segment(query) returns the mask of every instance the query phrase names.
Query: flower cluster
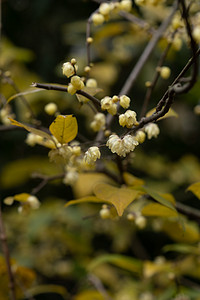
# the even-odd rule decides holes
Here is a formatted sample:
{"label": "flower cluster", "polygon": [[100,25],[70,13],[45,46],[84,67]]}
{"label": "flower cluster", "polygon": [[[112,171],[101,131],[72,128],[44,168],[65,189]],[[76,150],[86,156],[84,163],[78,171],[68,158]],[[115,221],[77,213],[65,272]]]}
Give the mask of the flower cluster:
{"label": "flower cluster", "polygon": [[94,146],[92,147],[90,147],[85,153],[84,159],[88,165],[92,165],[94,164],[96,160],[100,158],[101,154],[98,147]]}
{"label": "flower cluster", "polygon": [[111,115],[115,115],[117,112],[117,105],[113,100],[111,97],[107,96],[102,99],[101,100],[101,109],[103,110],[107,110]]}
{"label": "flower cluster", "polygon": [[102,3],[100,5],[97,13],[94,13],[92,16],[92,20],[93,24],[97,26],[103,24],[104,22],[104,21],[108,20],[112,12],[113,13],[117,13],[122,10],[128,12],[130,12],[132,7],[132,1],[130,0],[123,0],[120,2]]}
{"label": "flower cluster", "polygon": [[155,138],[159,135],[160,131],[158,125],[154,123],[150,123],[146,125],[144,129],[147,135],[148,139],[151,139],[152,137],[156,137]]}
{"label": "flower cluster", "polygon": [[64,63],[62,68],[63,70],[63,74],[69,78],[70,77],[71,77],[70,82],[68,86],[68,91],[71,95],[75,94],[77,90],[83,89],[84,85],[84,83],[82,79],[78,76],[76,74],[77,69],[78,71],[78,67],[76,63],[76,61],[74,58],[70,60],[72,61]]}
{"label": "flower cluster", "polygon": [[0,119],[3,124],[8,125],[10,124],[10,122],[9,118],[14,118],[15,116],[16,115],[12,113],[12,110],[10,105],[8,104],[7,104],[2,108],[0,110]]}
{"label": "flower cluster", "polygon": [[119,124],[124,127],[125,125],[127,128],[131,128],[134,124],[135,126],[139,124],[136,119],[136,113],[135,111],[127,110],[125,113],[120,115],[119,118]]}
{"label": "flower cluster", "polygon": [[110,136],[106,144],[108,146],[112,153],[115,153],[119,155],[124,157],[129,153],[134,150],[137,145],[139,144],[135,137],[131,135],[127,135],[123,138],[121,139],[118,135],[114,134]]}
{"label": "flower cluster", "polygon": [[100,131],[100,130],[104,129],[106,121],[105,115],[102,113],[98,113],[94,116],[94,120],[91,122],[90,127],[96,132]]}

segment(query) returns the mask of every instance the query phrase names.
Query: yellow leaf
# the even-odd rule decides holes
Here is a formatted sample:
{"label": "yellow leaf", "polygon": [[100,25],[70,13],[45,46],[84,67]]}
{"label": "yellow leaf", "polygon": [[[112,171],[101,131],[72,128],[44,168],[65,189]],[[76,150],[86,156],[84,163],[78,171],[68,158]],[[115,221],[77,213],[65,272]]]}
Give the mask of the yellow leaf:
{"label": "yellow leaf", "polygon": [[26,202],[28,198],[30,195],[31,194],[25,193],[22,193],[14,195],[14,200],[22,202]]}
{"label": "yellow leaf", "polygon": [[200,198],[200,182],[197,182],[191,185],[187,188],[187,191],[191,191],[199,200]]}
{"label": "yellow leaf", "polygon": [[149,278],[159,273],[168,273],[172,271],[172,265],[169,261],[165,262],[159,264],[155,262],[149,261],[145,261],[144,264],[143,268],[144,276],[145,278]]}
{"label": "yellow leaf", "polygon": [[83,291],[76,295],[73,299],[76,300],[103,300],[105,299],[98,291],[86,290],[84,291]]}
{"label": "yellow leaf", "polygon": [[141,192],[132,189],[123,187],[119,188],[113,186],[108,184],[100,183],[101,184],[97,184],[94,188],[94,193],[97,197],[98,198],[103,200],[113,205],[116,209],[119,216],[122,216],[124,211],[127,206],[137,198],[140,193]]}
{"label": "yellow leaf", "polygon": [[11,124],[16,126],[21,127],[34,134],[40,136],[45,139],[53,141],[54,145],[55,143],[55,142],[51,135],[47,133],[46,132],[32,127],[19,122],[11,118],[8,119],[11,121]]}
{"label": "yellow leaf", "polygon": [[163,225],[163,227],[162,227],[165,233],[168,234],[171,238],[177,242],[182,243],[194,243],[199,242],[200,237],[200,233],[199,228],[196,223],[187,221],[188,222],[184,221],[184,229],[183,226],[181,224],[175,221],[168,221],[166,220]]}
{"label": "yellow leaf", "polygon": [[123,174],[123,178],[125,182],[128,186],[135,186],[144,185],[145,183],[142,179],[138,178],[127,172],[124,172]]}
{"label": "yellow leaf", "polygon": [[[178,117],[178,115],[171,107],[168,112],[162,117],[157,120],[159,120],[170,117]],[[152,114],[156,112],[156,108],[154,108],[152,109],[146,113],[146,117],[148,117],[152,115]]]}
{"label": "yellow leaf", "polygon": [[97,173],[94,172],[90,173],[80,173],[78,179],[73,187],[73,192],[75,196],[75,198],[80,198],[85,197],[92,194],[94,186],[98,183],[107,183],[111,184],[114,183],[109,177],[102,173]]}
{"label": "yellow leaf", "polygon": [[67,207],[71,205],[77,204],[90,202],[95,203],[103,203],[101,202],[105,203],[105,201],[94,196],[86,196],[88,197],[84,197],[79,199],[68,201],[65,205],[65,207]]}
{"label": "yellow leaf", "polygon": [[145,216],[150,216],[167,217],[177,217],[178,215],[179,214],[175,211],[169,208],[158,203],[151,203],[147,205],[142,209],[142,214]]}
{"label": "yellow leaf", "polygon": [[59,143],[64,144],[69,142],[73,140],[76,136],[78,131],[78,127],[76,118],[72,115],[58,115],[54,121],[52,123],[49,128],[50,132],[55,136]]}

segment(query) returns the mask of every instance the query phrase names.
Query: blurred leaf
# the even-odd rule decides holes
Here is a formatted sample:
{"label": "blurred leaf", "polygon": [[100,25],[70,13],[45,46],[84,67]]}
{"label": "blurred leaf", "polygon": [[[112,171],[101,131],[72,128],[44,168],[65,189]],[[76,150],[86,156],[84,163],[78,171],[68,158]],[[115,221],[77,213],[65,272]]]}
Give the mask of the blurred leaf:
{"label": "blurred leaf", "polygon": [[149,216],[166,217],[177,217],[178,215],[178,213],[170,208],[167,207],[157,203],[151,203],[147,205],[142,209],[142,214],[145,216]]}
{"label": "blurred leaf", "polygon": [[142,263],[140,260],[136,259],[135,258],[117,254],[109,254],[107,255],[103,255],[96,258],[90,263],[88,267],[89,271],[91,271],[101,264],[106,263],[110,263],[116,266],[131,272],[136,273],[139,275],[141,274],[142,270]]}
{"label": "blurred leaf", "polygon": [[61,171],[59,167],[59,166],[56,165],[49,162],[48,158],[40,156],[36,157],[37,156],[30,157],[24,159],[16,160],[7,164],[1,171],[0,180],[1,185],[5,188],[17,187],[18,186],[29,180],[32,173],[37,172],[41,174],[48,175],[54,175]]}
{"label": "blurred leaf", "polygon": [[123,178],[125,182],[128,186],[137,186],[144,185],[145,183],[142,179],[138,178],[127,172],[124,172],[123,174]]}
{"label": "blurred leaf", "polygon": [[167,261],[161,262],[163,263],[159,263],[152,261],[145,261],[143,267],[143,273],[145,278],[149,278],[159,273],[168,273],[172,271],[172,266],[171,262]]}
{"label": "blurred leaf", "polygon": [[191,191],[199,200],[200,198],[200,182],[197,182],[191,185],[187,188],[187,191]]}
{"label": "blurred leaf", "polygon": [[69,207],[67,206],[78,204],[91,202],[94,203],[102,203],[102,202],[104,203],[105,201],[94,196],[87,196],[79,199],[68,201],[65,205],[65,207]]}
{"label": "blurred leaf", "polygon": [[74,297],[73,296],[73,300],[105,300],[105,299],[98,291],[86,290],[82,292],[81,292]]}
{"label": "blurred leaf", "polygon": [[54,121],[51,124],[49,128],[50,132],[55,136],[59,143],[64,144],[69,142],[73,140],[76,136],[78,131],[78,127],[76,118],[72,115],[58,115]]}
{"label": "blurred leaf", "polygon": [[184,222],[184,229],[180,223],[173,221],[166,221],[163,223],[163,227],[162,227],[165,233],[169,235],[171,238],[177,242],[184,243],[195,243],[199,241],[200,235],[199,228],[197,224],[193,222],[185,221]]}
{"label": "blurred leaf", "polygon": [[[157,120],[159,120],[164,119],[170,117],[178,117],[178,115],[171,107],[168,112],[162,117]],[[147,112],[146,117],[148,117],[152,115],[152,114],[156,112],[156,108],[155,108],[151,109],[151,110]]]}
{"label": "blurred leaf", "polygon": [[169,196],[166,197],[166,194],[162,194],[155,191],[150,188],[146,187],[139,187],[136,189],[143,191],[141,192],[145,192],[161,204],[171,209],[176,212],[176,210],[174,206],[171,202],[170,200],[169,202]]}
{"label": "blurred leaf", "polygon": [[64,299],[67,299],[68,295],[67,289],[62,286],[51,284],[47,284],[49,285],[40,285],[33,287],[32,288],[28,290],[28,293],[33,296],[39,295],[40,294],[51,293],[55,293],[64,297]]}
{"label": "blurred leaf", "polygon": [[105,183],[114,184],[113,180],[112,180],[107,176],[105,174],[94,172],[90,172],[92,173],[80,173],[78,179],[73,187],[73,192],[75,196],[75,198],[81,198],[92,194],[94,186],[98,183]]}
{"label": "blurred leaf", "polygon": [[[15,260],[11,259],[11,266],[13,271],[13,275],[17,283],[15,286],[16,299],[22,299],[24,295],[24,291],[26,292],[33,284],[36,278],[36,274],[31,269],[18,265]],[[10,299],[9,295],[10,295],[9,281],[7,273],[7,270],[4,258],[0,256],[0,299],[4,300],[8,300]]]}
{"label": "blurred leaf", "polygon": [[11,118],[9,118],[11,122],[11,124],[16,126],[24,128],[28,131],[36,135],[41,136],[41,137],[51,141],[55,144],[55,142],[51,135],[47,133],[46,132],[32,127],[19,122]]}
{"label": "blurred leaf", "polygon": [[164,246],[163,251],[165,252],[174,251],[172,252],[177,252],[185,254],[194,254],[199,255],[199,247],[197,246],[193,246],[186,244],[170,244],[172,245],[168,245]]}
{"label": "blurred leaf", "polygon": [[10,97],[9,98],[7,101],[7,103],[11,102],[13,100],[18,97],[31,94],[43,91],[42,89],[33,89],[35,90],[32,89],[30,90],[28,90],[24,92],[18,93]]}
{"label": "blurred leaf", "polygon": [[113,205],[116,209],[119,216],[122,216],[125,209],[125,208],[139,196],[140,192],[132,189],[123,187],[119,188],[113,186],[108,184],[100,183],[101,184],[97,184],[94,188],[94,193],[98,198],[103,200]]}
{"label": "blurred leaf", "polygon": [[22,193],[14,195],[14,200],[22,202],[26,202],[28,198],[30,195],[31,194],[25,193]]}

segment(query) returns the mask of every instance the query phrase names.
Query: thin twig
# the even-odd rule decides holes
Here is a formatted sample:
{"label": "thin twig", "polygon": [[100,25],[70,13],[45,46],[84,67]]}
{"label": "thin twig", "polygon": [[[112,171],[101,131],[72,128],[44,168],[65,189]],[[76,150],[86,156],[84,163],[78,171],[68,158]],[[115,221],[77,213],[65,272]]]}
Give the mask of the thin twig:
{"label": "thin twig", "polygon": [[99,278],[93,274],[90,274],[88,278],[89,280],[94,286],[97,290],[103,297],[106,300],[112,300],[114,299],[110,297],[107,292]]}
{"label": "thin twig", "polygon": [[192,30],[190,24],[188,15],[188,11],[183,0],[179,0],[182,10],[182,16],[185,22],[185,24],[188,36],[190,40],[190,46],[192,53],[193,58],[194,56],[194,61],[193,66],[192,75],[188,83],[187,83],[182,86],[181,85],[177,86],[176,90],[176,94],[182,94],[187,92],[192,88],[195,83],[197,79],[198,71],[198,61],[196,56],[197,46],[197,45],[192,35]]}
{"label": "thin twig", "polygon": [[147,32],[151,34],[152,35],[154,35],[156,31],[156,30],[145,21],[141,19],[130,13],[123,11],[122,11],[118,14],[121,16],[131,22],[135,24],[139,27],[143,29]]}
{"label": "thin twig", "polygon": [[188,206],[179,202],[176,202],[176,208],[179,212],[196,221],[200,224],[200,212],[199,210]]}
{"label": "thin twig", "polygon": [[65,175],[65,173],[63,173],[51,176],[47,176],[42,174],[34,173],[32,174],[32,178],[39,178],[43,180],[36,186],[36,187],[32,189],[31,194],[32,195],[36,195],[41,189],[47,185],[49,181],[53,181],[54,180],[63,178]]}
{"label": "thin twig", "polygon": [[5,259],[5,260],[7,271],[9,283],[10,297],[11,300],[16,300],[15,287],[15,282],[14,277],[11,266],[10,256],[9,249],[8,247],[6,234],[3,222],[2,212],[1,208],[1,204],[0,207],[0,238],[2,245],[2,249]]}
{"label": "thin twig", "polygon": [[[19,97],[22,101],[24,105],[25,105],[29,112],[32,119],[36,119],[36,117],[29,103],[25,97],[21,94],[20,96],[19,94]],[[15,83],[10,76],[6,76],[6,75],[4,72],[2,76],[7,80],[5,81],[9,82],[7,83],[11,85],[16,92],[17,94],[19,93],[20,95],[20,91],[19,89]]]}
{"label": "thin twig", "polygon": [[176,32],[174,32],[172,37],[170,41],[167,45],[167,46],[161,56],[157,65],[155,74],[153,79],[150,85],[151,86],[147,88],[147,91],[145,96],[143,105],[141,110],[140,117],[140,118],[144,117],[145,114],[151,97],[153,91],[155,87],[160,75],[159,70],[159,69],[163,64],[166,57],[169,51],[172,44],[172,42]]}

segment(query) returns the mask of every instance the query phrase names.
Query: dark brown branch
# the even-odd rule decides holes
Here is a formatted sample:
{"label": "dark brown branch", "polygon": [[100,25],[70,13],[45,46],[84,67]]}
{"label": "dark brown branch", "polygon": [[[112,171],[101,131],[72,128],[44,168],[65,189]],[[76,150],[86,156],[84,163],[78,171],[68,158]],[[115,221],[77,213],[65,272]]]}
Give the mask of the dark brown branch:
{"label": "dark brown branch", "polygon": [[[37,83],[35,82],[30,86],[35,87],[48,90],[52,90],[64,92],[68,92],[68,90],[66,86],[53,84],[49,84]],[[101,107],[99,99],[82,90],[77,90],[76,93],[77,94],[81,95],[92,101],[96,108],[97,108],[99,112]]]}
{"label": "dark brown branch", "polygon": [[197,49],[197,45],[192,35],[192,31],[189,20],[188,11],[186,8],[184,0],[179,0],[180,5],[182,9],[182,16],[185,22],[185,24],[188,36],[190,40],[190,46],[192,53],[193,58],[194,56],[194,60],[192,74],[191,78],[187,83],[182,86],[181,85],[177,86],[176,90],[176,94],[182,94],[187,92],[192,88],[195,83],[197,79],[198,71],[198,61],[196,55]]}
{"label": "dark brown branch", "polygon": [[11,300],[16,300],[15,287],[15,282],[14,277],[11,266],[10,255],[8,247],[6,234],[3,222],[2,212],[1,208],[1,204],[0,206],[0,238],[2,246],[2,250],[5,258],[5,260],[7,271],[9,283],[10,297]]}

